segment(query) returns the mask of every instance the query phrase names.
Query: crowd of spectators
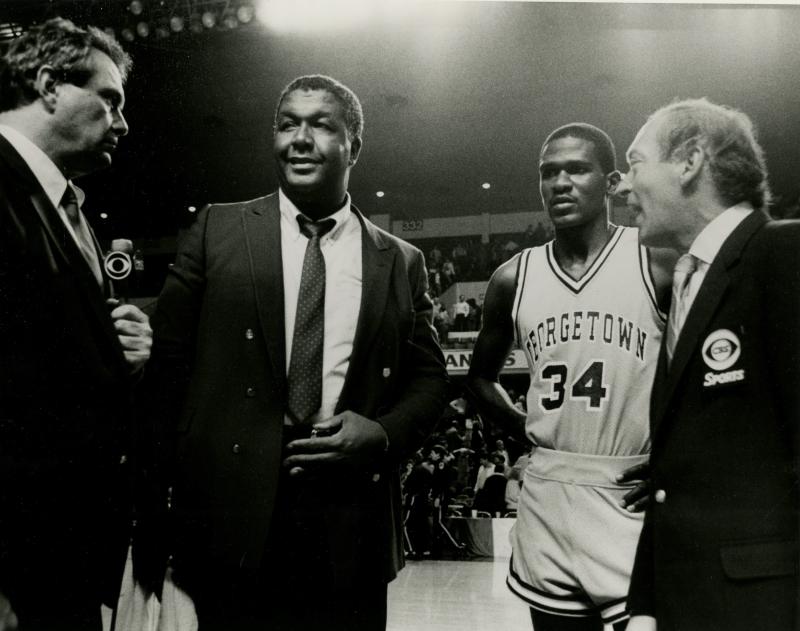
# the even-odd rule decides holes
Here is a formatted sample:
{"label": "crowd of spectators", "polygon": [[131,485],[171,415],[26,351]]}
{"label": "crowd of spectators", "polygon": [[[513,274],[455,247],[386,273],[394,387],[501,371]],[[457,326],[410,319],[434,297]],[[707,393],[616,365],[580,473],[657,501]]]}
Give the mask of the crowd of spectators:
{"label": "crowd of spectators", "polygon": [[455,282],[487,281],[495,269],[525,248],[541,245],[552,238],[551,229],[541,224],[529,224],[524,234],[492,235],[488,243],[483,243],[476,237],[436,239],[432,244],[430,239],[415,242],[426,254],[429,277],[429,288],[434,304],[434,323],[443,346],[449,347],[461,345],[461,340],[451,343],[448,338],[450,332],[477,332],[480,328],[483,304],[475,297],[460,295],[455,303],[445,304],[440,297]]}
{"label": "crowd of spectators", "polygon": [[[516,509],[523,471],[527,463],[527,447],[511,439],[498,429],[486,426],[464,399],[460,398],[450,403],[435,431],[421,449],[406,463],[402,478],[406,533],[406,550],[409,558],[438,558],[451,551],[447,549],[452,543],[446,525],[447,518],[454,516],[473,516],[496,517],[513,515]],[[524,410],[524,396],[517,396],[512,389],[510,394]]]}
{"label": "crowd of spectators", "polygon": [[495,269],[523,249],[540,245],[552,239],[552,230],[548,224],[529,224],[523,234],[500,234],[491,236],[488,243],[482,243],[479,237],[452,237],[411,241],[425,252],[429,275],[429,286],[432,296],[439,296],[455,282],[487,281]]}
{"label": "crowd of spectators", "polygon": [[461,294],[458,300],[450,309],[437,297],[433,297],[433,319],[440,341],[447,347],[448,335],[450,331],[461,332],[478,331],[481,325],[482,305],[474,298],[466,298]]}

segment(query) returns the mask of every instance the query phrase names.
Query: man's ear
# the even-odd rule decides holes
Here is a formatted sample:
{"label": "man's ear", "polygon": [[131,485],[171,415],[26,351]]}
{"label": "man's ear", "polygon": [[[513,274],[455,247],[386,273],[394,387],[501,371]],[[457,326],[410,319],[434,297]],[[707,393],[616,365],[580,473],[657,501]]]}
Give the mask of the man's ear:
{"label": "man's ear", "polygon": [[356,136],[351,142],[350,156],[348,164],[351,167],[355,165],[359,157],[362,146],[362,142],[361,137]]}
{"label": "man's ear", "polygon": [[44,65],[39,68],[34,84],[34,88],[46,107],[51,111],[54,109],[58,97],[57,92],[57,87],[61,82],[55,69],[52,66]]}
{"label": "man's ear", "polygon": [[617,170],[615,170],[610,173],[606,175],[607,191],[607,195],[615,195],[618,187],[622,179],[622,174]]}
{"label": "man's ear", "polygon": [[684,159],[679,162],[680,166],[680,171],[679,175],[681,186],[684,188],[694,185],[698,180],[706,161],[706,155],[702,147],[695,145],[688,148]]}

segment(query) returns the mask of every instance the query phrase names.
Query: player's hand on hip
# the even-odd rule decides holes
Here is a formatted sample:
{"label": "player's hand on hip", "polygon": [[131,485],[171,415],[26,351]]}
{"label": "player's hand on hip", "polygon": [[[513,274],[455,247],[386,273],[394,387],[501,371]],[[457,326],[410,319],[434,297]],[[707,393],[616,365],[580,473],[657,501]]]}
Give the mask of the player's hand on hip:
{"label": "player's hand on hip", "polygon": [[657,631],[657,623],[655,618],[650,616],[633,616],[629,621],[625,631]]}
{"label": "player's hand on hip", "polygon": [[616,481],[621,484],[634,481],[637,481],[636,486],[626,493],[620,502],[621,506],[631,512],[639,512],[645,510],[649,502],[650,489],[651,485],[650,476],[650,465],[648,461],[631,467],[627,469],[617,476]]}
{"label": "player's hand on hip", "polygon": [[0,593],[0,631],[15,631],[18,627],[18,622],[17,617],[9,601],[4,594]]}
{"label": "player's hand on hip", "polygon": [[284,461],[284,466],[289,467],[292,474],[301,474],[309,470],[321,469],[333,466],[346,466],[357,469],[369,467],[384,454],[388,445],[388,439],[385,431],[380,424],[354,412],[348,410],[325,421],[315,424],[310,438],[292,441],[286,446],[290,454]]}
{"label": "player's hand on hip", "polygon": [[149,319],[147,315],[134,305],[128,304],[120,304],[118,300],[110,299],[106,302],[112,308],[111,317],[131,373],[134,373],[141,369],[150,357],[153,333],[149,323]]}

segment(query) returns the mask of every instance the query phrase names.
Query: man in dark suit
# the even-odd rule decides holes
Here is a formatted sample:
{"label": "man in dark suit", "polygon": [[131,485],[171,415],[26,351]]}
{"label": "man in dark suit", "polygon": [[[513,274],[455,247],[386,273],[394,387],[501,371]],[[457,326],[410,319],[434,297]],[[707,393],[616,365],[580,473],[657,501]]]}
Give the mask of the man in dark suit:
{"label": "man in dark suit", "polygon": [[315,75],[296,78],[281,94],[275,115],[274,150],[280,191],[248,202],[205,207],[181,244],[153,317],[155,340],[151,375],[161,392],[187,393],[179,417],[171,502],[174,543],[172,551],[175,581],[194,597],[201,629],[383,629],[386,625],[386,586],[403,564],[400,512],[399,465],[419,446],[444,407],[447,371],[434,332],[424,259],[418,250],[372,225],[351,203],[346,184],[361,149],[362,108],[352,91],[329,77]]}
{"label": "man in dark suit", "polygon": [[628,629],[745,631],[755,629],[786,630],[798,628],[798,429],[800,405],[800,222],[770,222],[763,211],[768,198],[767,169],[750,120],[741,112],[700,99],[674,103],[655,112],[640,131],[628,151],[629,171],[620,189],[634,211],[643,243],[672,248],[682,254],[674,271],[672,305],[651,399],[653,491],[637,553],[628,602],[633,616]]}
{"label": "man in dark suit", "polygon": [[131,501],[128,474],[131,388],[149,354],[151,334],[147,318],[138,308],[108,300],[110,287],[101,272],[100,250],[80,207],[83,196],[71,179],[109,165],[118,140],[129,130],[121,111],[124,103],[123,84],[131,61],[116,41],[95,28],[80,29],[67,20],[55,19],[33,28],[13,42],[0,59],[0,354],[0,552],[0,591],[7,616],[1,623],[13,628],[15,621],[5,599],[11,602],[21,629],[100,629],[102,604],[115,605],[130,535]]}

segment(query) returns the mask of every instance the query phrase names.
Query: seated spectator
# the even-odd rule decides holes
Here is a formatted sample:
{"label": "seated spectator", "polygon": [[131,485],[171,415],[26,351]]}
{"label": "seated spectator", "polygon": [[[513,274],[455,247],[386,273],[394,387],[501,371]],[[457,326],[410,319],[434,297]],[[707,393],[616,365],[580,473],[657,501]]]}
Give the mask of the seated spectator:
{"label": "seated spectator", "polygon": [[432,268],[438,268],[442,261],[442,253],[438,246],[434,245],[429,254],[428,261],[428,265]]}
{"label": "seated spectator", "polygon": [[462,243],[458,243],[453,249],[451,255],[451,259],[455,267],[459,272],[460,277],[463,278],[467,275],[466,272],[468,265],[466,264],[467,252]]}
{"label": "seated spectator", "polygon": [[507,483],[507,479],[504,473],[505,468],[503,464],[499,463],[494,466],[492,474],[487,477],[481,490],[476,493],[473,509],[480,511],[485,511],[493,515],[505,513],[506,507],[505,496]]}
{"label": "seated spectator", "polygon": [[442,287],[442,291],[444,291],[455,282],[456,274],[455,268],[453,263],[450,259],[445,259],[441,267]]}
{"label": "seated spectator", "polygon": [[492,458],[496,461],[500,461],[506,467],[510,466],[509,456],[502,439],[497,439],[495,443],[495,450],[492,454]]}
{"label": "seated spectator", "polygon": [[458,332],[463,332],[467,330],[467,322],[470,306],[463,295],[460,295],[458,301],[453,305],[454,317],[454,330]]}

